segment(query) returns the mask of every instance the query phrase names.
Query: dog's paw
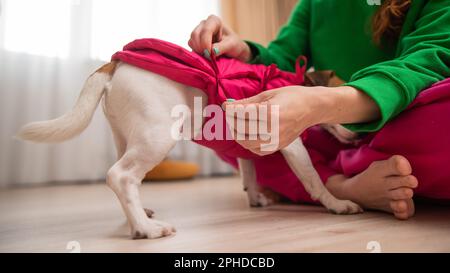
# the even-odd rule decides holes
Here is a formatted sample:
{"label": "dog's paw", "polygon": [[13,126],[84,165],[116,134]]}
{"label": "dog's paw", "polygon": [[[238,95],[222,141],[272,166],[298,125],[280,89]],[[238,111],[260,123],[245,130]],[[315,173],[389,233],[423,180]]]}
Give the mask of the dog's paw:
{"label": "dog's paw", "polygon": [[254,194],[250,195],[251,194],[248,195],[249,199],[249,203],[251,207],[266,207],[274,204],[275,202],[275,200],[273,199],[261,192],[255,192]]}
{"label": "dog's paw", "polygon": [[150,209],[144,208],[145,214],[146,212],[147,217],[152,218],[154,214],[154,211]]}
{"label": "dog's paw", "polygon": [[326,191],[319,195],[319,201],[331,212],[335,214],[353,214],[362,213],[363,209],[357,204],[349,200],[342,200],[338,199],[331,194],[330,192]]}
{"label": "dog's paw", "polygon": [[349,200],[337,200],[331,205],[327,206],[327,209],[331,212],[335,214],[353,214],[362,213],[363,209],[357,204]]}
{"label": "dog's paw", "polygon": [[147,219],[147,221],[132,229],[132,238],[135,239],[153,239],[167,236],[171,235],[176,232],[176,229],[170,224],[160,221],[152,219]]}
{"label": "dog's paw", "polygon": [[279,194],[270,190],[266,188],[261,187],[257,187],[255,188],[247,189],[247,193],[250,207],[265,207],[270,206],[278,202],[281,198]]}

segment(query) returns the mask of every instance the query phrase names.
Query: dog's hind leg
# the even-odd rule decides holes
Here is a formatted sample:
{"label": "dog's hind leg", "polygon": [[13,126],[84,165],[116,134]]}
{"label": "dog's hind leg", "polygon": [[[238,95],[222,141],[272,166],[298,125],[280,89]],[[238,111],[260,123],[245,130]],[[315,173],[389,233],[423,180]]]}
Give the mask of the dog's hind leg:
{"label": "dog's hind leg", "polygon": [[[117,129],[113,127],[113,123],[112,125],[110,121],[111,128],[113,135],[114,141],[116,148],[118,161],[123,156],[126,150],[126,140],[120,133]],[[145,214],[146,212],[147,217],[152,218],[154,214],[154,211],[150,209],[146,208],[144,208]]]}
{"label": "dog's hind leg", "polygon": [[303,184],[306,190],[311,196],[313,200],[319,200],[329,211],[339,214],[353,214],[362,212],[362,208],[354,202],[347,200],[340,200],[334,197],[327,189],[322,182],[312,163],[307,151],[300,139],[298,137],[296,140],[286,147],[281,150],[281,151],[290,167]]}
{"label": "dog's hind leg", "polygon": [[107,174],[107,183],[117,195],[130,225],[132,237],[136,239],[143,238],[156,238],[169,235],[175,231],[174,227],[169,224],[153,219],[149,219],[147,211],[142,206],[139,194],[138,188],[147,171],[151,169],[162,161],[175,143],[171,138],[156,142],[152,141],[152,137],[147,134],[142,134],[137,141],[132,141],[128,146],[126,151],[120,160],[114,164]]}
{"label": "dog's hind leg", "polygon": [[131,66],[120,64],[112,80],[112,88],[107,93],[105,99],[105,113],[112,127],[120,159],[112,166],[107,175],[107,183],[117,196],[124,211],[131,229],[132,238],[156,238],[172,234],[175,230],[171,225],[148,217],[153,212],[143,209],[138,189],[146,173],[162,161],[178,140],[171,134],[178,129],[173,127],[175,119],[171,115],[171,111],[176,105],[185,104],[196,94],[202,91],[188,90],[184,86],[171,81],[165,78]]}

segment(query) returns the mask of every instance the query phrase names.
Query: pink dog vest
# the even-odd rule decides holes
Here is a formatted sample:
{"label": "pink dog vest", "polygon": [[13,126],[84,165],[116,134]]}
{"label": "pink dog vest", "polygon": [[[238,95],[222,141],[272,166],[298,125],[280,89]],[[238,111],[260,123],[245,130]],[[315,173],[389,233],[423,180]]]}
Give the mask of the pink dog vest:
{"label": "pink dog vest", "polygon": [[[246,64],[237,60],[224,57],[208,60],[195,53],[168,42],[156,39],[140,39],[127,44],[122,51],[116,53],[112,56],[112,60],[118,60],[163,76],[180,83],[197,88],[205,92],[208,97],[208,104],[222,105],[225,100],[231,98],[237,100],[254,96],[263,91],[290,85],[302,85],[305,66],[300,67],[299,62],[302,58],[297,61],[296,73],[281,71],[274,65],[267,66]],[[203,139],[194,141],[199,144],[213,149],[220,157],[235,158],[239,157],[251,159],[260,157],[245,149],[233,140],[207,140]],[[280,164],[272,162],[269,164]]]}

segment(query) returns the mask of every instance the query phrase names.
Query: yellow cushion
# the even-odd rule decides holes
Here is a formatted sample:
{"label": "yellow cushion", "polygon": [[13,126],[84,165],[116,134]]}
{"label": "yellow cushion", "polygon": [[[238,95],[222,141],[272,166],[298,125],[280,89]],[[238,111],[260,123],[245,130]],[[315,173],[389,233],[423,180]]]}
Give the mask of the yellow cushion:
{"label": "yellow cushion", "polygon": [[168,180],[187,179],[191,178],[198,174],[199,170],[199,166],[197,164],[188,162],[180,161],[168,160],[164,160],[158,165],[146,174],[144,180]]}

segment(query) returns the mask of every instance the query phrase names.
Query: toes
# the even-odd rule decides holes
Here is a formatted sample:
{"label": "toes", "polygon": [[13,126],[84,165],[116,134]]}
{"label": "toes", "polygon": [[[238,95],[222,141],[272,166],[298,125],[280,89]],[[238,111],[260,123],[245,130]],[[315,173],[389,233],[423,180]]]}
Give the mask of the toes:
{"label": "toes", "polygon": [[363,211],[363,209],[357,204],[350,201],[347,201],[347,207],[345,213],[346,214],[353,214],[362,213]]}
{"label": "toes", "polygon": [[152,239],[160,238],[163,237],[171,235],[172,233],[171,229],[170,229],[167,227],[159,226],[155,226],[147,231],[147,238]]}
{"label": "toes", "polygon": [[137,230],[132,233],[132,239],[154,239],[166,236],[168,235],[164,228],[158,227],[152,227],[152,228],[145,230]]}
{"label": "toes", "polygon": [[167,236],[171,235],[172,232],[171,229],[165,228],[165,226],[162,230],[162,232],[163,236]]}
{"label": "toes", "polygon": [[392,190],[389,191],[389,197],[393,200],[401,200],[410,199],[413,197],[414,193],[412,189],[410,188],[402,187],[404,188],[400,188]]}
{"label": "toes", "polygon": [[416,177],[412,175],[406,175],[408,176],[399,177],[395,177],[389,178],[389,182],[388,186],[390,190],[396,189],[401,187],[416,188],[417,188],[418,184],[418,181]]}
{"label": "toes", "polygon": [[406,200],[408,207],[408,216],[411,217],[415,214],[415,205],[413,200],[411,199],[407,200]]}
{"label": "toes", "polygon": [[175,227],[170,224],[160,221],[157,221],[156,223],[161,226],[168,230],[168,231],[172,232],[176,232],[176,231]]}
{"label": "toes", "polygon": [[401,220],[405,220],[409,219],[409,215],[408,212],[404,211],[406,212],[396,213],[394,213],[394,215],[397,219]]}
{"label": "toes", "polygon": [[138,231],[133,231],[132,234],[132,239],[143,239],[147,238],[147,236],[144,232]]}
{"label": "toes", "polygon": [[175,227],[174,226],[170,226],[170,229],[172,233],[176,233],[177,231]]}
{"label": "toes", "polygon": [[405,176],[411,174],[412,170],[408,160],[404,157],[399,155],[395,155],[386,160],[378,161],[372,163],[370,167],[376,172],[374,173],[381,174],[386,176],[399,175],[403,175]]}
{"label": "toes", "polygon": [[390,206],[393,212],[400,213],[407,211],[407,204],[405,200],[400,200],[398,201],[392,201],[390,202]]}
{"label": "toes", "polygon": [[160,238],[169,235],[168,230],[162,227],[153,227],[147,231],[147,238],[152,239]]}
{"label": "toes", "polygon": [[150,220],[141,226],[135,228],[132,232],[132,238],[135,239],[146,239],[144,238],[153,239],[168,236],[176,232],[176,229],[171,225],[161,221],[148,219]]}
{"label": "toes", "polygon": [[388,162],[390,162],[391,168],[391,170],[395,172],[394,174],[404,175],[408,175],[411,174],[412,170],[411,166],[408,160],[404,157],[400,155],[395,155],[388,159]]}
{"label": "toes", "polygon": [[357,214],[362,213],[364,212],[362,208],[361,206],[360,208],[360,206],[356,204],[353,204],[348,206],[345,214]]}
{"label": "toes", "polygon": [[401,220],[405,220],[410,218],[414,213],[414,206],[411,199],[410,201],[403,200],[399,200],[401,201],[392,201],[390,202],[390,206],[395,217]]}

